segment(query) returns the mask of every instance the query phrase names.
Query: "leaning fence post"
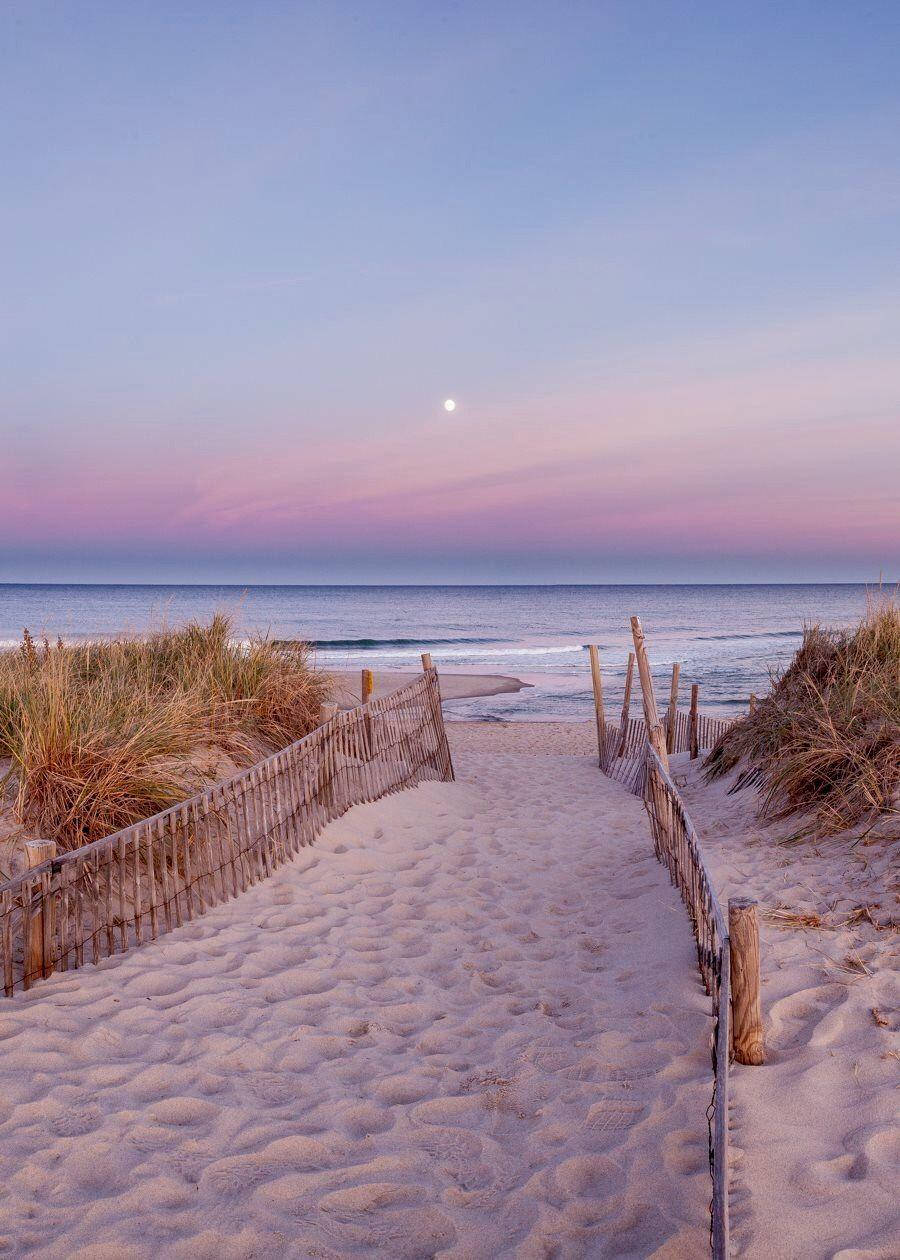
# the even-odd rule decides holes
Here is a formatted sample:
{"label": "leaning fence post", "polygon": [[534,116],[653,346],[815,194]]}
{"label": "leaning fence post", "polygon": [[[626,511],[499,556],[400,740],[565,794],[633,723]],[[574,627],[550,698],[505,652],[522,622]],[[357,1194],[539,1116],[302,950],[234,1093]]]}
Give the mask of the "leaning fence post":
{"label": "leaning fence post", "polygon": [[697,759],[699,752],[699,712],[698,708],[699,694],[699,684],[693,683],[691,689],[690,718],[690,759]]}
{"label": "leaning fence post", "polygon": [[[53,968],[50,948],[45,951],[45,940],[49,946],[53,936],[53,915],[52,898],[49,894],[49,879],[42,876],[40,880],[40,888],[37,899],[32,901],[32,912],[26,946],[25,975],[31,979],[51,975]],[[30,870],[56,857],[56,842],[48,840],[33,840],[25,843],[26,864]]]}
{"label": "leaning fence post", "polygon": [[[363,668],[361,674],[361,702],[364,707],[369,704],[374,688],[374,675],[371,669]],[[373,751],[373,732],[371,715],[367,711],[364,718],[364,728],[368,759],[372,759]]]}
{"label": "leaning fence post", "polygon": [[434,668],[431,654],[428,652],[423,652],[421,656],[423,671],[426,672]]}
{"label": "leaning fence post", "polygon": [[605,715],[603,705],[602,682],[597,645],[591,644],[588,647],[590,662],[597,734],[599,765],[603,768],[606,737],[606,730]]}
{"label": "leaning fence post", "polygon": [[748,1065],[761,1065],[765,1061],[764,1038],[760,991],[760,956],[757,902],[749,898],[738,897],[729,899],[728,909],[731,973],[732,1035],[734,1056],[737,1062]]}
{"label": "leaning fence post", "polygon": [[665,737],[657,709],[650,668],[645,645],[644,636],[640,620],[637,616],[632,616],[631,625],[642,692],[643,707],[648,740],[656,752],[664,768],[668,773],[669,765]]}
{"label": "leaning fence post", "polygon": [[629,718],[630,704],[635,656],[634,652],[629,652],[627,666],[621,720],[621,736],[617,756],[622,757],[625,751],[627,731]]}
{"label": "leaning fence post", "polygon": [[667,730],[666,735],[667,751],[672,754],[675,750],[677,707],[677,701],[679,685],[680,663],[675,661],[672,670],[669,703],[667,718]]}

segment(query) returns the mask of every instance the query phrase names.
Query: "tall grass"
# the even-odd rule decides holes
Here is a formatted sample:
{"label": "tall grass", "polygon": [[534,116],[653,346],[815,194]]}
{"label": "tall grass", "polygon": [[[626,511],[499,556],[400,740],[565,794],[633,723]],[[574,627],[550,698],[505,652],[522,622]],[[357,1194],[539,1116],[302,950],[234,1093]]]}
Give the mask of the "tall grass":
{"label": "tall grass", "polygon": [[204,749],[222,753],[243,765],[304,735],[318,724],[321,705],[328,695],[328,677],[312,668],[306,650],[282,651],[265,638],[238,644],[227,616],[217,614],[209,624],[192,623],[179,630],[162,630],[141,638],[70,646],[35,642],[26,630],[20,650],[0,653],[0,756],[12,759],[8,779],[16,783],[15,811],[23,825],[68,849],[111,833],[181,800],[200,786],[193,755]]}
{"label": "tall grass", "polygon": [[815,625],[806,628],[801,646],[789,666],[758,705],[755,713],[730,727],[715,745],[704,763],[708,779],[715,779],[743,763],[748,778],[762,786],[761,816],[779,820],[799,811],[811,811],[808,829],[828,835],[897,811],[900,787],[900,609],[894,596],[872,595],[866,615],[854,630],[834,631]]}

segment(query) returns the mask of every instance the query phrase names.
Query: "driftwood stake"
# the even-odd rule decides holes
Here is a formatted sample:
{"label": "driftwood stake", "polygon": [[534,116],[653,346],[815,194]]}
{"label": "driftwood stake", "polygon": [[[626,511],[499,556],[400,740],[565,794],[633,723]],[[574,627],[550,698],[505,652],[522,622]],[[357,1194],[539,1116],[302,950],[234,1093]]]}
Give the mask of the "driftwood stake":
{"label": "driftwood stake", "polygon": [[629,652],[627,665],[620,730],[621,728],[621,736],[617,755],[621,757],[625,751],[626,739],[629,716],[635,657],[634,652]]}
{"label": "driftwood stake", "polygon": [[[31,979],[51,975],[53,967],[49,949],[45,954],[45,940],[52,943],[53,935],[52,903],[48,894],[49,880],[41,877],[39,896],[33,900],[26,950],[25,971]],[[25,843],[26,863],[30,870],[56,857],[56,843],[48,840],[33,840]]]}
{"label": "driftwood stake", "polygon": [[672,670],[669,703],[667,718],[667,751],[670,753],[674,752],[675,746],[677,711],[677,702],[679,686],[680,662],[674,662]]}
{"label": "driftwood stake", "polygon": [[421,656],[423,671],[428,671],[434,668],[431,654],[427,652],[421,654]]}
{"label": "driftwood stake", "polygon": [[653,687],[651,672],[646,650],[644,636],[640,620],[637,616],[632,616],[631,624],[642,694],[643,707],[648,739],[667,772],[669,767],[665,735],[658,713]]}
{"label": "driftwood stake", "polygon": [[737,1062],[748,1065],[761,1065],[765,1062],[764,1039],[760,991],[760,953],[757,902],[748,898],[729,898],[728,910],[731,968],[732,1002],[732,1032],[734,1056]]}
{"label": "driftwood stake", "polygon": [[690,759],[697,759],[699,752],[699,685],[695,683],[691,688],[690,721]]}
{"label": "driftwood stake", "polygon": [[599,763],[602,767],[606,738],[606,731],[605,714],[603,706],[602,681],[597,645],[591,644],[588,649],[589,653],[595,711],[598,745]]}

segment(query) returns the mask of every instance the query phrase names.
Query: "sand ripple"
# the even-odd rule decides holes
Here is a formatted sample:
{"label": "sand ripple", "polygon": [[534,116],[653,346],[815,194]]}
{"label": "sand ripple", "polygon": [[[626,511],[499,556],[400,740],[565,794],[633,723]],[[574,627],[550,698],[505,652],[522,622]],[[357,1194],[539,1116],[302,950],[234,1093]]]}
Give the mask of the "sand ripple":
{"label": "sand ripple", "polygon": [[[0,1183],[3,1202],[0,1247],[6,1254],[93,1259],[380,1255],[388,1257],[577,1257],[664,1254],[671,1259],[704,1255],[709,1191],[704,1111],[709,1098],[708,1019],[685,915],[652,853],[642,808],[582,757],[511,755],[457,749],[460,783],[426,785],[351,813],[328,828],[316,847],[241,898],[149,947],[18,996],[0,1010]],[[861,1133],[843,1163],[825,1160],[811,1173],[818,1196],[883,1156],[880,1136]],[[816,1020],[829,995],[815,988],[777,1013],[787,1038]]]}

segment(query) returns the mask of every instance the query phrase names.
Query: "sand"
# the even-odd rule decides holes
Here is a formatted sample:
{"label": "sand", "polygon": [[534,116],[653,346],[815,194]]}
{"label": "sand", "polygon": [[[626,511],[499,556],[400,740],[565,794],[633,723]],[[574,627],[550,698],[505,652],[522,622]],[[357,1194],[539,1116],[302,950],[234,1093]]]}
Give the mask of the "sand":
{"label": "sand", "polygon": [[[882,1260],[900,1254],[900,1132],[897,1127],[898,1025],[897,936],[883,924],[897,914],[897,839],[874,833],[852,845],[857,836],[840,836],[782,846],[776,840],[798,829],[798,819],[767,827],[756,821],[756,792],[726,793],[735,776],[704,785],[698,765],[679,755],[671,763],[699,833],[723,906],[730,894],[757,897],[764,914],[761,924],[761,978],[768,1056],[765,1067],[734,1067],[732,1074],[732,1235],[735,1254],[765,1260],[840,1257],[844,1260]],[[765,914],[781,907],[822,918],[821,930],[776,922]]]}
{"label": "sand", "polygon": [[[333,1256],[698,1257],[707,1254],[706,1108],[710,1094],[708,1001],[700,988],[687,918],[652,851],[642,806],[596,770],[594,723],[449,723],[458,783],[428,785],[352,811],[327,829],[315,847],[243,896],[144,949],[47,983],[0,1005],[0,1254],[91,1258]],[[731,1254],[753,1260],[883,1260],[896,1255],[897,938],[885,925],[897,913],[896,842],[878,834],[781,846],[775,841],[797,824],[758,825],[753,791],[727,796],[730,779],[708,786],[684,755],[672,760],[721,896],[753,894],[762,906],[762,969],[768,1060],[764,1068],[732,1067]],[[821,917],[822,928],[804,928],[767,918],[780,907]]]}
{"label": "sand", "polygon": [[[495,674],[483,674],[454,673],[441,670],[440,675],[441,692],[444,702],[517,692],[532,685],[514,677]],[[334,700],[342,706],[350,707],[360,703],[361,671],[328,671],[335,684]],[[373,696],[377,698],[389,694],[405,685],[420,671],[413,670],[375,671]],[[452,717],[452,707],[448,716]]]}
{"label": "sand", "polygon": [[709,1192],[705,1111],[710,1095],[708,1002],[700,988],[688,921],[652,850],[642,806],[582,756],[504,751],[504,739],[538,739],[487,724],[450,728],[459,782],[430,784],[351,811],[297,859],[245,895],[141,950],[47,982],[0,1005],[0,1245],[10,1255],[93,1258],[342,1256],[447,1257],[651,1256],[691,1260],[706,1253]]}

